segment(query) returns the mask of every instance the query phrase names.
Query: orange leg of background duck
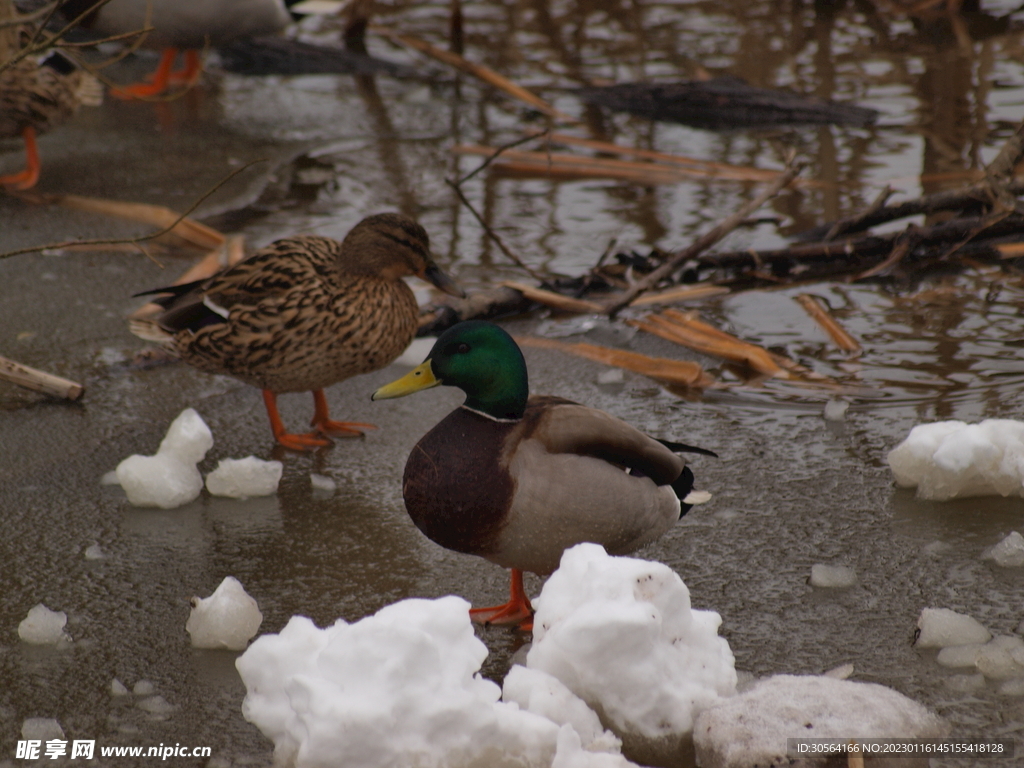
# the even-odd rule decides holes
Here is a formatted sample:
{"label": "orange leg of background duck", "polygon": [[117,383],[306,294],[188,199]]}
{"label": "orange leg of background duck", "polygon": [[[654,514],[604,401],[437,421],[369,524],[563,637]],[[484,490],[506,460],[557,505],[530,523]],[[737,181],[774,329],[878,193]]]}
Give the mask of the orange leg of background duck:
{"label": "orange leg of background duck", "polygon": [[200,76],[202,71],[202,63],[199,52],[195,50],[184,50],[184,66],[182,70],[172,71],[173,65],[179,52],[177,48],[168,48],[163,50],[158,66],[149,82],[124,86],[111,90],[112,95],[118,98],[125,99],[143,98],[156,96],[164,93],[171,84],[183,83],[187,86],[193,86]]}
{"label": "orange leg of background duck", "polygon": [[26,168],[18,173],[4,176],[0,176],[0,186],[8,187],[14,190],[26,190],[32,187],[37,183],[41,166],[38,154],[35,129],[31,127],[25,127],[21,134],[25,144],[26,158]]}

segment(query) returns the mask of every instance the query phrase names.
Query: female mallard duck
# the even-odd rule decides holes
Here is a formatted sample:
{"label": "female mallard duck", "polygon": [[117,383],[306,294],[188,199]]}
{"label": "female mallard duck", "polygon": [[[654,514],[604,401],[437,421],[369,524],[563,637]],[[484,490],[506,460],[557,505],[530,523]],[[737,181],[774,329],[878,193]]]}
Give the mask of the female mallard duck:
{"label": "female mallard duck", "polygon": [[[428,236],[422,226],[402,214],[387,213],[366,217],[351,230],[342,242],[319,236],[300,236],[281,239],[213,278],[138,294],[169,294],[155,300],[165,311],[151,320],[132,322],[132,333],[162,343],[188,363],[207,372],[230,375],[263,390],[264,401],[275,438],[287,448],[302,450],[330,444],[320,434],[358,435],[374,425],[331,421],[323,388],[358,374],[370,372],[390,364],[412,342],[418,326],[418,304],[404,277],[416,274],[452,295],[462,295],[454,282],[437,267],[430,254]],[[315,399],[314,434],[287,434],[276,406],[277,394],[312,390]]]}
{"label": "female mallard duck", "polygon": [[[150,82],[120,87],[113,94],[122,98],[144,98],[161,94],[173,83],[194,84],[203,70],[199,52],[211,46],[220,46],[239,38],[278,33],[292,20],[283,0],[111,0],[83,18],[81,25],[105,36],[122,35],[153,27],[141,43],[144,47],[162,50],[160,62]],[[68,19],[75,19],[96,4],[96,0],[66,0],[60,9]],[[184,50],[185,65],[183,70],[172,73],[172,67],[180,50]]]}
{"label": "female mallard duck", "polygon": [[[47,132],[72,117],[82,104],[97,106],[102,101],[102,91],[97,80],[79,68],[57,51],[41,56],[28,56],[0,72],[0,138],[22,137],[25,145],[26,168],[18,173],[0,176],[0,185],[14,190],[25,190],[34,186],[38,180],[41,166],[36,141],[37,135]],[[6,62],[14,51],[0,45],[0,63]]]}
{"label": "female mallard duck", "polygon": [[506,605],[471,610],[474,619],[486,623],[519,623],[530,618],[533,611],[523,589],[522,571],[548,575],[558,566],[563,550],[583,541],[602,544],[610,554],[627,554],[659,538],[704,494],[692,493],[693,473],[673,450],[716,455],[698,448],[656,440],[607,413],[557,397],[529,396],[526,364],[517,343],[500,327],[481,320],[456,325],[438,337],[426,361],[402,378],[375,391],[373,400],[397,397],[441,384],[458,387],[468,395],[466,401],[425,435],[412,450],[404,471],[403,493],[407,509],[416,526],[433,541],[448,549],[480,556],[512,570],[511,599]]}

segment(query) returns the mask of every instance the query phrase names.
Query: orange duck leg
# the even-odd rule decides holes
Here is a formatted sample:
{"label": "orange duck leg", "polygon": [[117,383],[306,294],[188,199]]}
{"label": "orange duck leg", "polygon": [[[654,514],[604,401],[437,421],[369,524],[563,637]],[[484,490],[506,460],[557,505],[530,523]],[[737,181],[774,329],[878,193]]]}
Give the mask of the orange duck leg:
{"label": "orange duck leg", "polygon": [[31,127],[22,128],[21,134],[25,144],[26,158],[26,168],[21,172],[0,177],[0,185],[15,190],[27,190],[34,186],[38,180],[41,166],[38,154],[35,129]]}
{"label": "orange duck leg", "polygon": [[262,390],[265,405],[273,434],[278,443],[286,448],[297,451],[307,451],[312,449],[332,445],[330,441],[313,433],[299,434],[291,434],[286,431],[278,410],[276,402],[276,394],[269,390]]}
{"label": "orange duck leg", "polygon": [[510,600],[505,604],[496,606],[470,609],[470,616],[472,621],[483,624],[494,625],[518,625],[518,629],[525,631],[531,631],[533,627],[533,608],[526,594],[523,582],[523,570],[511,568]]}
{"label": "orange duck leg", "polygon": [[178,48],[166,48],[162,52],[160,61],[149,82],[133,84],[119,87],[112,90],[111,94],[117,98],[124,99],[133,99],[153,97],[163,94],[171,84],[184,83],[189,86],[193,85],[198,79],[202,71],[202,63],[198,51],[192,50],[184,50],[184,68],[176,71],[171,70],[179,52]]}

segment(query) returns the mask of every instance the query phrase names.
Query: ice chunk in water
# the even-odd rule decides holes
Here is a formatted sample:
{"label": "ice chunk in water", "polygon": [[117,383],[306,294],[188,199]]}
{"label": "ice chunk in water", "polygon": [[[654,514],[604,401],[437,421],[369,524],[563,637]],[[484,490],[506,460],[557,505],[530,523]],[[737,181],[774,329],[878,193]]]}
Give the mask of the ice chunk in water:
{"label": "ice chunk in water", "polygon": [[977,669],[989,679],[996,680],[1004,680],[1024,675],[1024,639],[1016,636],[997,636],[977,650],[976,661]]}
{"label": "ice chunk in water", "polygon": [[19,636],[23,641],[31,644],[46,645],[56,644],[70,639],[63,631],[67,621],[67,615],[63,612],[54,612],[41,603],[32,608],[25,619],[19,624],[18,631]]}
{"label": "ice chunk in water", "polygon": [[821,588],[842,588],[849,587],[855,584],[857,580],[856,572],[851,568],[842,565],[834,566],[823,564],[816,564],[811,567],[810,585]]}
{"label": "ice chunk in water", "polygon": [[198,648],[244,650],[252,637],[256,634],[263,618],[255,600],[246,593],[240,581],[229,575],[221,583],[212,595],[206,599],[192,598],[192,610],[186,624],[193,646]]}
{"label": "ice chunk in water", "polygon": [[327,476],[315,473],[311,473],[310,477],[311,485],[314,491],[327,495],[333,494],[337,488],[337,484],[335,480]]}
{"label": "ice chunk in water", "polygon": [[922,648],[943,648],[948,646],[965,645],[988,642],[991,638],[989,631],[976,620],[969,616],[947,609],[924,608],[917,622],[920,632],[915,645]]}
{"label": "ice chunk in water", "polygon": [[206,486],[211,495],[241,499],[271,495],[276,493],[283,471],[283,464],[278,461],[264,461],[252,455],[242,459],[224,459],[220,461],[217,468],[206,477]]}
{"label": "ice chunk in water", "polygon": [[133,455],[122,461],[116,469],[117,479],[124,489],[132,506],[174,508],[195,500],[203,488],[203,479],[195,465],[203,458],[213,443],[212,433],[195,410],[188,407],[173,421],[155,456]]}
{"label": "ice chunk in water", "polygon": [[939,422],[915,426],[905,440],[888,454],[888,461],[898,485],[916,488],[919,498],[935,500],[986,495],[1024,495],[1024,422],[1002,419],[990,419],[977,424],[969,424],[959,421]]}
{"label": "ice chunk in water", "polygon": [[1018,531],[1013,531],[989,550],[986,554],[986,559],[992,559],[999,565],[1003,567],[1019,567],[1024,565],[1024,539]]}

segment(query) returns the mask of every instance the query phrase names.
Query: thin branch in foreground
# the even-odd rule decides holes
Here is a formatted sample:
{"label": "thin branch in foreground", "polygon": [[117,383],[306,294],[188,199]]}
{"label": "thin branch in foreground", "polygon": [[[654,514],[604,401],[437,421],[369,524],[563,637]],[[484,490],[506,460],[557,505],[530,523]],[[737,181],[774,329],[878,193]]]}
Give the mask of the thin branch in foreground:
{"label": "thin branch in foreground", "polygon": [[544,282],[544,278],[524,262],[505,245],[501,239],[483,219],[465,195],[458,184],[446,178],[445,182],[453,189],[487,234],[510,260],[525,271],[532,277],[540,282]]}
{"label": "thin branch in foreground", "polygon": [[537,138],[547,135],[551,130],[545,130],[545,131],[519,138],[507,144],[497,147],[492,154],[488,157],[476,168],[455,182],[457,186],[467,181],[490,165],[499,155],[508,150]]}
{"label": "thin branch in foreground", "polygon": [[202,195],[186,210],[167,226],[162,229],[148,235],[131,238],[82,240],[74,240],[51,244],[47,244],[0,253],[0,260],[23,254],[36,252],[44,250],[55,250],[67,247],[83,245],[112,245],[130,243],[140,243],[155,239],[172,231],[207,199],[233,178],[254,165],[268,161],[267,157],[252,161],[234,170]]}
{"label": "thin branch in foreground", "polygon": [[668,276],[688,260],[696,256],[719,241],[746,219],[751,214],[780,191],[799,174],[805,164],[792,158],[787,164],[786,170],[759,195],[731,216],[721,222],[701,237],[689,247],[673,255],[667,262],[622,293],[616,295],[604,304],[605,311],[611,318],[632,302],[635,297],[651,288]]}

